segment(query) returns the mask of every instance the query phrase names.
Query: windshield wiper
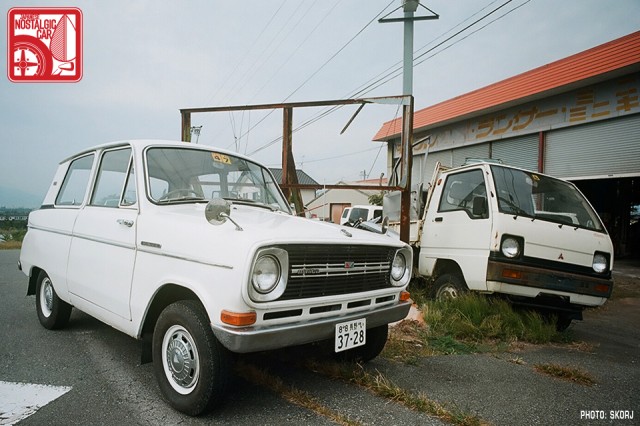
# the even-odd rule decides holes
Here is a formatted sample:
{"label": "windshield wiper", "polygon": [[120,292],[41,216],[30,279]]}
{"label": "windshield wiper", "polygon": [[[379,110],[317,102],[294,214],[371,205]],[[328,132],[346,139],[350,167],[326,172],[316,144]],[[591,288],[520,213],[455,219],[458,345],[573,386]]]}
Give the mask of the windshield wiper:
{"label": "windshield wiper", "polygon": [[[498,197],[498,201],[503,201],[506,205],[512,209],[513,210],[509,213],[513,213],[515,214],[514,219],[518,217],[519,216],[530,216],[528,213],[515,203],[514,202],[503,197]],[[534,218],[535,220],[535,215]]]}
{"label": "windshield wiper", "polygon": [[200,202],[207,201],[206,199],[202,197],[190,196],[185,196],[181,197],[160,200],[157,201],[157,204],[168,204],[184,202],[189,201],[193,201]]}
{"label": "windshield wiper", "polygon": [[239,204],[259,207],[267,209],[271,211],[276,211],[279,210],[269,205],[257,201],[246,199],[239,199],[235,198],[223,197],[224,200],[230,201],[233,203]]}

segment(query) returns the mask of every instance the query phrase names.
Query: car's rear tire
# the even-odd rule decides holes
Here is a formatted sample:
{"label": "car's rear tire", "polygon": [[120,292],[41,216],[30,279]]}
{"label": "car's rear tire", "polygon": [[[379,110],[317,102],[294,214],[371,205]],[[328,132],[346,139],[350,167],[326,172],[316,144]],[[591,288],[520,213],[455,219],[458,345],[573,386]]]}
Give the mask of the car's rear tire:
{"label": "car's rear tire", "polygon": [[365,345],[361,346],[342,352],[336,353],[336,358],[341,361],[362,362],[367,362],[377,357],[383,350],[388,337],[388,325],[384,325],[373,328],[367,329]]}
{"label": "car's rear tire", "polygon": [[51,280],[45,271],[40,271],[36,285],[36,309],[39,320],[42,326],[50,330],[63,328],[68,323],[72,308],[72,306],[60,299],[56,293]]}
{"label": "car's rear tire", "polygon": [[179,411],[192,416],[200,415],[218,404],[223,398],[230,373],[230,357],[228,352],[218,341],[213,334],[204,308],[196,301],[184,300],[173,303],[164,309],[157,320],[153,336],[153,360],[155,374],[162,394],[171,406]]}

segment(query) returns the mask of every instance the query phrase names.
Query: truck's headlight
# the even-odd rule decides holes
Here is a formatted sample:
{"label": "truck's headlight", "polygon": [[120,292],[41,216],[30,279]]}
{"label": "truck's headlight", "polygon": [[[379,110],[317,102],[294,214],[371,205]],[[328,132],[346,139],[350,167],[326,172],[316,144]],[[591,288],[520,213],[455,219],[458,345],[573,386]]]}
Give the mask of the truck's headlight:
{"label": "truck's headlight", "polygon": [[510,236],[505,236],[502,241],[501,248],[502,254],[509,258],[515,258],[520,256],[522,248],[521,245],[521,241],[517,238]]}
{"label": "truck's headlight", "polygon": [[411,249],[406,247],[397,251],[392,262],[390,274],[392,286],[402,286],[407,284],[411,277],[412,255]]}
{"label": "truck's headlight", "polygon": [[606,255],[602,253],[598,252],[597,251],[594,255],[592,265],[593,270],[597,273],[602,273],[607,271],[608,269],[608,259]]}
{"label": "truck's headlight", "polygon": [[265,248],[259,250],[256,255],[251,272],[250,281],[249,294],[252,300],[257,301],[271,301],[276,299],[281,296],[285,291],[288,271],[288,254],[285,250],[278,248]]}

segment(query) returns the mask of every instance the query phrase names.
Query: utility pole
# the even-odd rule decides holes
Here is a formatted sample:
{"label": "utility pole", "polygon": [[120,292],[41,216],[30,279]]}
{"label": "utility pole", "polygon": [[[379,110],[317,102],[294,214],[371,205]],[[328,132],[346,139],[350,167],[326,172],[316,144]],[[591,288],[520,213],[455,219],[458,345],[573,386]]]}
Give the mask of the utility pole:
{"label": "utility pole", "polygon": [[[410,219],[411,197],[411,186],[413,130],[414,103],[413,98],[413,56],[414,20],[438,19],[439,15],[420,4],[419,0],[401,0],[401,6],[379,20],[380,23],[393,22],[403,22],[404,26],[403,57],[403,95],[410,95],[409,105],[403,105],[403,125],[401,135],[401,177],[400,184],[403,188],[401,198],[400,239],[406,243],[410,243]],[[421,6],[433,14],[426,16],[415,16],[418,6]],[[404,14],[402,18],[389,18],[387,17],[402,7]]]}

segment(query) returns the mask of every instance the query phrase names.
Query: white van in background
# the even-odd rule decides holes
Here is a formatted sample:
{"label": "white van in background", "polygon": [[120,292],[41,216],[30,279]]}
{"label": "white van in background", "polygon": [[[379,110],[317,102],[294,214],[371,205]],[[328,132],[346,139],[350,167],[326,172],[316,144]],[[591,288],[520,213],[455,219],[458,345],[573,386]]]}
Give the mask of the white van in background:
{"label": "white van in background", "polygon": [[383,206],[365,205],[357,205],[351,207],[346,220],[344,211],[341,220],[341,225],[349,222],[353,224],[360,220],[364,222],[372,220],[372,219],[381,218],[383,214]]}

